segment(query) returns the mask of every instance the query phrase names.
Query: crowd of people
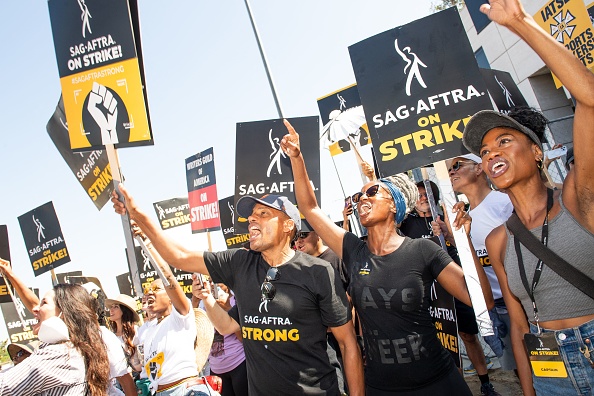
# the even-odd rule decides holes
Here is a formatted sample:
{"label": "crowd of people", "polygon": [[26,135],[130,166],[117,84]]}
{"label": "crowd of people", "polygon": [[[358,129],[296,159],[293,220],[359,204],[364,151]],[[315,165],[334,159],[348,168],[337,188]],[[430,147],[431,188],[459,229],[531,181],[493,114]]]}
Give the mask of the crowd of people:
{"label": "crowd of people", "polygon": [[[488,109],[475,114],[464,128],[463,143],[470,152],[447,161],[453,189],[469,201],[455,205],[453,223],[430,212],[428,195],[439,201],[437,185],[414,182],[405,173],[377,179],[371,166],[365,172],[370,181],[345,201],[345,221],[352,212],[366,231],[363,238],[332,222],[319,206],[310,183],[297,132],[288,121],[281,148],[290,159],[293,172],[296,203],[280,195],[244,196],[236,203],[237,214],[248,219],[249,247],[218,252],[192,250],[168,237],[120,184],[123,201],[114,193],[112,199],[116,213],[129,215],[162,275],[143,290],[141,310],[133,297],[124,295],[107,298],[98,284],[56,285],[40,299],[20,280],[6,260],[0,260],[0,270],[38,321],[33,330],[39,341],[7,347],[15,366],[0,373],[0,395],[224,395],[471,395],[462,370],[440,342],[429,308],[435,281],[456,299],[459,333],[481,383],[481,395],[497,395],[479,339],[472,303],[456,249],[453,227],[465,229],[484,298],[495,327],[495,336],[486,339],[505,370],[515,370],[525,395],[592,395],[594,383],[594,298],[590,257],[594,256],[594,180],[586,156],[594,147],[594,77],[576,57],[537,26],[518,0],[493,0],[480,8],[489,18],[521,37],[559,78],[575,100],[574,148],[567,156],[568,174],[562,185],[550,185],[543,173],[545,117],[534,109],[518,108],[505,115]],[[169,266],[193,272],[192,299],[186,297]],[[448,249],[440,248],[437,238],[442,236]]]}

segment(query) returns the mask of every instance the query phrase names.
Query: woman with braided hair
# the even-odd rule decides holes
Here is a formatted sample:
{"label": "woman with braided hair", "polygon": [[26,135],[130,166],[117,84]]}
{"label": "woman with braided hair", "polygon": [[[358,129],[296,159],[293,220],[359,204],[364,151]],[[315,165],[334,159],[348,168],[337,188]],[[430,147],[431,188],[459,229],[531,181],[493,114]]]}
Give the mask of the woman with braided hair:
{"label": "woman with braided hair", "polygon": [[[436,280],[451,294],[466,304],[471,305],[462,270],[435,242],[423,239],[412,239],[399,235],[396,226],[401,223],[414,206],[418,197],[418,189],[405,174],[401,174],[366,183],[352,198],[357,207],[362,225],[368,229],[367,243],[363,242],[355,235],[335,225],[319,208],[309,179],[299,144],[299,136],[292,126],[285,120],[289,133],[283,138],[281,146],[291,161],[299,210],[327,245],[343,259],[349,273],[350,282],[348,290],[361,321],[366,352],[365,378],[367,395],[391,395],[395,394],[416,395],[472,395],[450,355],[443,347],[439,339],[429,311],[431,285]],[[483,284],[489,285],[483,271]]]}

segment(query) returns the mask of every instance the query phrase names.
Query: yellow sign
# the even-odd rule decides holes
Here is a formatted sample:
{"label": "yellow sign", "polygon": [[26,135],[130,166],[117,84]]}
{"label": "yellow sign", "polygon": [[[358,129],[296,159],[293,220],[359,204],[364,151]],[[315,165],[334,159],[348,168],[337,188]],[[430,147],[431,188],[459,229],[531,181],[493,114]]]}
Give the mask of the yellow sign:
{"label": "yellow sign", "polygon": [[[545,4],[534,16],[535,22],[540,26],[554,38],[572,52],[576,57],[582,61],[584,65],[594,72],[594,37],[593,26],[583,0],[554,0]],[[557,88],[563,85],[553,73],[554,82]]]}
{"label": "yellow sign", "polygon": [[68,122],[71,147],[73,150],[94,147],[110,143],[124,146],[139,142],[152,140],[147,117],[140,72],[137,58],[127,60],[102,67],[67,76],[60,79],[63,95],[66,118]]}

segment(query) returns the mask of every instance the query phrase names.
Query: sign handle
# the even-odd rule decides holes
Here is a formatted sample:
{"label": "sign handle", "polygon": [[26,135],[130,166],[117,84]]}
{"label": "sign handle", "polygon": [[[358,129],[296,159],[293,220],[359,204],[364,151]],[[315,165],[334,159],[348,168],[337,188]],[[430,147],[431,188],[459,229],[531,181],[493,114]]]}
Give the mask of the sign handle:
{"label": "sign handle", "polygon": [[209,230],[207,233],[208,249],[209,252],[212,252],[212,247],[211,234]]}
{"label": "sign handle", "polygon": [[52,267],[50,271],[52,281],[52,285],[55,286],[59,283],[58,282],[56,274],[54,269]]}
{"label": "sign handle", "polygon": [[[134,247],[134,241],[130,223],[130,218],[127,212],[121,218],[124,234],[131,278],[134,290],[137,296],[142,296],[142,287],[139,273],[136,264],[136,255]],[[123,180],[116,150],[113,144],[106,144],[105,146],[114,183],[115,190],[118,195],[120,200],[123,201],[123,198],[119,192],[119,185]]]}
{"label": "sign handle", "polygon": [[[430,209],[432,217],[436,222],[438,218],[438,213],[437,211],[435,197],[433,196],[433,192],[428,176],[427,169],[423,167],[421,170],[423,178],[423,182],[427,196],[428,202],[430,205]],[[447,246],[443,234],[440,234],[438,238],[443,249],[447,252]]]}
{"label": "sign handle", "polygon": [[456,231],[452,224],[455,219],[455,214],[451,211],[457,200],[456,196],[452,188],[447,168],[445,161],[438,161],[433,164],[437,176],[450,223],[463,270],[465,279],[472,303],[479,329],[482,336],[494,335],[492,324],[484,297],[472,254],[466,233],[463,227]]}

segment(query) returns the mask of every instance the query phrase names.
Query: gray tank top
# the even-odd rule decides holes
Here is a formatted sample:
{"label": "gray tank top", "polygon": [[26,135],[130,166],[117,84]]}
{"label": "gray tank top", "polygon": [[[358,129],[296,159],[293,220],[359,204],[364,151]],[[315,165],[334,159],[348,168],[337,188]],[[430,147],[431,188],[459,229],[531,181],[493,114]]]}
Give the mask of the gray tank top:
{"label": "gray tank top", "polygon": [[[577,289],[549,268],[545,264],[538,284],[535,289],[534,296],[539,314],[539,318],[541,322],[584,316],[594,314],[594,300]],[[549,222],[549,236],[548,247],[569,263],[591,278],[594,278],[594,235],[580,225],[564,206],[560,195],[561,212]],[[521,280],[513,238],[506,226],[506,231],[508,238],[504,263],[510,290],[521,301],[529,321],[534,322],[532,303]],[[529,285],[531,285],[538,260],[527,248],[521,245],[523,261]],[[537,227],[530,231],[540,240],[542,227]]]}

